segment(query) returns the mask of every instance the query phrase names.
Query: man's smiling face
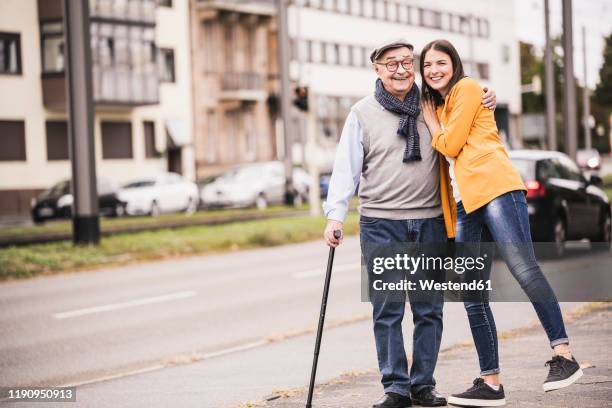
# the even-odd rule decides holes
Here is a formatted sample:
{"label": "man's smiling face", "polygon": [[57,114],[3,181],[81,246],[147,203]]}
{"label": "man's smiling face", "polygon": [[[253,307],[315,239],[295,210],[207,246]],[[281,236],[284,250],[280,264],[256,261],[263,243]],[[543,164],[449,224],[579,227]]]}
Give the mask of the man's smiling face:
{"label": "man's smiling face", "polygon": [[[398,99],[403,100],[412,87],[415,79],[413,61],[414,57],[413,52],[407,47],[398,47],[386,51],[375,61],[374,66],[376,73],[381,80],[386,90]],[[397,62],[397,70],[391,72],[386,65],[391,62]],[[411,61],[409,69],[405,69],[403,65],[407,65],[407,61]]]}

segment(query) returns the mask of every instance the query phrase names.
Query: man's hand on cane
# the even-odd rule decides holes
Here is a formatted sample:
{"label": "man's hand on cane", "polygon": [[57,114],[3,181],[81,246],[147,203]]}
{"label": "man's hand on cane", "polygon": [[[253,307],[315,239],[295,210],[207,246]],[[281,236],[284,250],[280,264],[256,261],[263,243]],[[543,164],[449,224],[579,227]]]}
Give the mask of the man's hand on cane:
{"label": "man's hand on cane", "polygon": [[[343,223],[339,221],[333,220],[328,220],[326,227],[324,231],[324,237],[327,245],[334,248],[341,244],[344,236],[343,229]],[[334,238],[334,231],[338,229],[341,233],[340,239]]]}

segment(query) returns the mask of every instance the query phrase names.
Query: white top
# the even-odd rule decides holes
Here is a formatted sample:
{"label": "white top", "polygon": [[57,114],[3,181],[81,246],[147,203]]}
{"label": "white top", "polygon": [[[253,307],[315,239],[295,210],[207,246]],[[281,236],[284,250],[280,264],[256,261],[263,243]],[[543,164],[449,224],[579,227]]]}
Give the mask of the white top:
{"label": "white top", "polygon": [[456,180],[454,171],[454,167],[455,159],[453,158],[448,157],[444,156],[449,164],[449,170],[454,199],[456,203],[460,203],[461,199],[458,187]]}

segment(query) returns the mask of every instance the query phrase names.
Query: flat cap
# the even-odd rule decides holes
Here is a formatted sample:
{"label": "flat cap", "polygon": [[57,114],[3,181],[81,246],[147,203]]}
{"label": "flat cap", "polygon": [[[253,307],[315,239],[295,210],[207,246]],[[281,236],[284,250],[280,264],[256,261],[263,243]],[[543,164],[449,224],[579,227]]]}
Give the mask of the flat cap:
{"label": "flat cap", "polygon": [[370,55],[370,59],[372,63],[376,61],[385,51],[396,48],[403,47],[407,47],[412,51],[414,48],[412,44],[403,39],[397,39],[393,40],[387,41],[380,45],[372,51]]}

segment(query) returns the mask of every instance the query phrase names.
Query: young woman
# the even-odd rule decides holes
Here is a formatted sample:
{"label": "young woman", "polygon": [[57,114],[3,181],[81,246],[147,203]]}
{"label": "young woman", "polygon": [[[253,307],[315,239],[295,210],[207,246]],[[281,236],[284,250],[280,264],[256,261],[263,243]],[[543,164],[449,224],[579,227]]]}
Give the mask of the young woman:
{"label": "young woman", "polygon": [[[555,357],[546,363],[551,367],[543,386],[545,392],[569,386],[583,375],[580,367],[571,354],[562,316],[557,299],[536,261],[531,240],[524,183],[511,162],[498,134],[493,112],[483,107],[481,101],[482,90],[476,81],[465,76],[459,55],[451,43],[445,40],[438,40],[427,44],[421,52],[420,71],[422,77],[423,115],[432,136],[432,146],[448,159],[454,199],[457,204],[456,243],[496,242],[509,269],[529,298],[549,339]],[[466,406],[500,406],[505,404],[505,396],[500,380],[497,334],[494,319],[486,296],[481,295],[475,299],[463,299],[480,363],[480,376],[467,391],[450,397],[448,403]],[[491,269],[484,273],[487,280]]]}

